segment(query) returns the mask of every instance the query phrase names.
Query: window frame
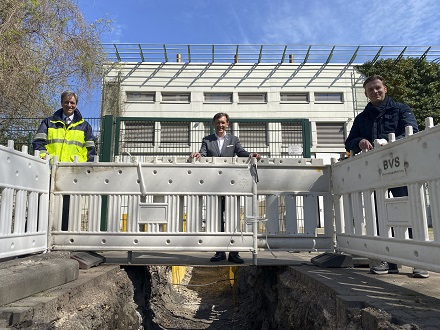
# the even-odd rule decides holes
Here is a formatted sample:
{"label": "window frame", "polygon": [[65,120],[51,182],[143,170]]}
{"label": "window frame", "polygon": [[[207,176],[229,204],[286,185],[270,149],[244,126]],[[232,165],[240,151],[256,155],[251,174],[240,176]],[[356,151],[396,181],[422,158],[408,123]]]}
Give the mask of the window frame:
{"label": "window frame", "polygon": [[[191,92],[161,92],[161,103],[170,104],[187,104],[191,103]],[[179,100],[164,100],[164,96],[172,96],[172,95],[176,96],[180,96],[179,97]],[[181,100],[180,98],[183,96],[187,96],[187,100]]]}
{"label": "window frame", "polygon": [[[154,103],[156,100],[156,92],[138,91],[126,91],[125,94],[125,101],[128,103]],[[134,99],[130,99],[129,95],[131,94],[132,95],[137,94],[141,95],[139,96],[146,95],[152,96],[152,100],[147,100],[141,99],[141,96],[139,100]]]}
{"label": "window frame", "polygon": [[[267,92],[253,92],[255,93],[249,92],[243,92],[245,93],[240,92],[236,95],[238,96],[238,102],[236,103],[243,104],[266,104],[268,103]],[[262,96],[264,100],[256,100],[258,99],[252,100],[241,100],[241,97],[244,96],[251,96],[254,95],[258,95]]]}
{"label": "window frame", "polygon": [[[233,93],[231,92],[204,92],[204,99],[203,103],[208,104],[232,104],[233,102]],[[229,98],[229,100],[222,100],[219,98],[218,100],[214,99],[207,100],[207,97],[205,96],[216,96],[214,95],[221,96],[228,96]]]}
{"label": "window frame", "polygon": [[[306,104],[310,103],[310,93],[308,92],[281,92],[280,95],[280,103],[283,104]],[[283,100],[282,97],[287,95],[303,95],[305,96],[305,100]]]}
{"label": "window frame", "polygon": [[[319,103],[336,104],[343,104],[344,102],[344,93],[342,92],[315,92],[314,95],[314,99],[315,103]],[[328,97],[331,95],[340,95],[339,100],[334,100],[328,99]],[[318,100],[317,97],[319,95],[326,95],[327,97],[327,99],[325,100]]]}

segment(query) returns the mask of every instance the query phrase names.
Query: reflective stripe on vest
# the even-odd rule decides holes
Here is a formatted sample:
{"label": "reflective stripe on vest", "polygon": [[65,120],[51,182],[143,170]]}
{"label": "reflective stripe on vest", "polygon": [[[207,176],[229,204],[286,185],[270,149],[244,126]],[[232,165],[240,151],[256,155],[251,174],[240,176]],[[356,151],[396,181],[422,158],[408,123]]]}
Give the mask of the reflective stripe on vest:
{"label": "reflective stripe on vest", "polygon": [[[72,123],[67,129],[65,125],[57,127],[48,127],[47,142],[46,148],[51,157],[57,154],[59,162],[73,162],[75,157],[78,156],[78,162],[87,162],[87,151],[84,131],[75,128],[85,121],[81,120],[78,122]],[[55,124],[62,121],[50,121]]]}

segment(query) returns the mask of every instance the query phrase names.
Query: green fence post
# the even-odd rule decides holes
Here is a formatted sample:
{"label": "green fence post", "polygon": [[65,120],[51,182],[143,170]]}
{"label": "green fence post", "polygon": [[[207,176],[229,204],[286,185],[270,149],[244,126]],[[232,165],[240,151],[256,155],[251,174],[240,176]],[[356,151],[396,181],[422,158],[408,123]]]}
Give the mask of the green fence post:
{"label": "green fence post", "polygon": [[311,128],[310,121],[307,119],[306,118],[303,122],[303,157],[306,158],[310,158],[311,156]]}
{"label": "green fence post", "polygon": [[[101,146],[100,157],[100,161],[105,162],[110,162],[112,159],[112,151],[114,130],[113,127],[114,120],[113,119],[113,115],[106,115],[102,120]],[[108,205],[108,198],[107,194],[102,196],[101,216],[100,231],[107,231]]]}
{"label": "green fence post", "polygon": [[32,155],[34,154],[32,145],[33,137],[33,133],[30,132],[28,135],[28,139],[27,143],[28,147],[28,154]]}
{"label": "green fence post", "polygon": [[101,139],[100,161],[105,162],[110,162],[112,159],[112,152],[114,131],[113,126],[114,121],[113,119],[113,115],[106,115],[102,120],[102,131],[100,141]]}

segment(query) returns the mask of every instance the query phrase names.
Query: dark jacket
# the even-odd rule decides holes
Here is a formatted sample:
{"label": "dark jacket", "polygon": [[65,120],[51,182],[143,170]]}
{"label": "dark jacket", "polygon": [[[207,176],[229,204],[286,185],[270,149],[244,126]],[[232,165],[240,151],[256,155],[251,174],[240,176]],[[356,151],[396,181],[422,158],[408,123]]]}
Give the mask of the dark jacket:
{"label": "dark jacket", "polygon": [[221,152],[220,151],[218,145],[217,138],[215,134],[210,134],[212,135],[205,136],[202,141],[202,145],[199,152],[203,157],[232,157],[236,156],[241,157],[248,157],[251,153],[245,150],[241,145],[238,137],[228,134],[225,136],[224,141]]}
{"label": "dark jacket", "polygon": [[345,147],[348,152],[352,150],[356,153],[360,152],[359,143],[364,138],[373,144],[375,139],[386,139],[388,142],[388,133],[395,133],[396,140],[405,136],[405,126],[412,126],[414,133],[418,132],[418,126],[414,114],[408,105],[394,101],[391,97],[386,96],[384,100],[377,107],[369,102],[363,111],[355,118],[348,137],[345,142]]}
{"label": "dark jacket", "polygon": [[96,154],[95,143],[95,138],[92,132],[92,128],[88,122],[84,120],[79,110],[75,109],[72,122],[67,126],[62,119],[63,109],[59,109],[50,117],[43,119],[32,143],[33,149],[40,151],[40,156],[43,157],[48,153],[52,159],[55,154],[60,162],[73,162],[76,155],[79,162],[93,161]]}

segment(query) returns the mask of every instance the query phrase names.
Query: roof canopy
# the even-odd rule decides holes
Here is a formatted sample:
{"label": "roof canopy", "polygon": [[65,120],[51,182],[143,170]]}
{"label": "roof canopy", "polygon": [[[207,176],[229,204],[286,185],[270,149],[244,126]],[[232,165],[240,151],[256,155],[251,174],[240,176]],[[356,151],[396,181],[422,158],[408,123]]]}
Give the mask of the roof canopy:
{"label": "roof canopy", "polygon": [[218,63],[295,63],[304,64],[308,63],[319,64],[360,64],[370,61],[374,62],[379,59],[390,58],[400,59],[406,57],[426,58],[427,61],[440,62],[440,46],[401,46],[391,45],[387,46],[373,45],[281,45],[223,44],[145,44],[125,43],[111,44],[105,43],[104,48],[108,54],[108,60],[112,62],[153,62]]}

